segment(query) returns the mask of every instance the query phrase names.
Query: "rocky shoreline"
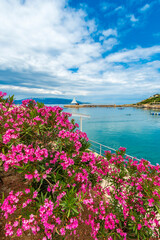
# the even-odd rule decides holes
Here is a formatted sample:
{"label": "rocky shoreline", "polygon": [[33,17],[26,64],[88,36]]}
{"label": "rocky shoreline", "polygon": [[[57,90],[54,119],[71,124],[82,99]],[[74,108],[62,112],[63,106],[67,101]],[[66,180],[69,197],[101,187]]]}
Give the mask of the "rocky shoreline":
{"label": "rocky shoreline", "polygon": [[79,105],[64,105],[65,108],[88,108],[103,107],[116,107],[120,108],[129,107],[144,108],[149,109],[160,109],[160,105],[158,104],[151,104],[153,105],[149,104],[131,104],[115,105],[117,104],[112,105],[98,104],[81,104]]}
{"label": "rocky shoreline", "polygon": [[153,109],[160,109],[160,105],[158,104],[144,104],[140,105],[135,105],[135,107],[140,108]]}

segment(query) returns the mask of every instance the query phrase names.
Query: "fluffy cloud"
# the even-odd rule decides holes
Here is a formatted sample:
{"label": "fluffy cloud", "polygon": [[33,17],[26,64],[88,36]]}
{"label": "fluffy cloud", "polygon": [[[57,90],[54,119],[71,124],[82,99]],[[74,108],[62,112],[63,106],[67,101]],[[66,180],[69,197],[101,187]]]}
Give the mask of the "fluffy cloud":
{"label": "fluffy cloud", "polygon": [[142,12],[143,12],[149,9],[150,7],[150,5],[149,4],[145,4],[140,10]]}
{"label": "fluffy cloud", "polygon": [[105,30],[104,30],[102,34],[106,37],[113,36],[117,36],[117,30],[115,29],[110,29],[112,28]]}
{"label": "fluffy cloud", "polygon": [[[1,21],[0,29],[1,35],[0,39],[1,53],[0,65],[2,69],[6,67],[10,67],[14,70],[18,68],[17,70],[24,69],[33,69],[38,71],[43,70],[53,72],[56,70],[58,65],[57,58],[61,56],[61,61],[65,66],[65,63],[71,67],[73,66],[73,59],[75,55],[79,58],[79,64],[85,59],[87,60],[91,57],[97,56],[100,49],[97,43],[91,42],[90,35],[90,22],[85,22],[84,19],[85,15],[83,11],[76,11],[70,8],[64,8],[64,1],[47,0],[47,1],[38,0],[34,1],[26,1],[24,5],[20,4],[19,1],[1,1],[0,3],[0,23]],[[79,57],[81,52],[81,60]]]}
{"label": "fluffy cloud", "polygon": [[43,94],[49,94],[58,95],[62,95],[62,92],[54,90],[48,90],[40,88],[33,88],[23,87],[11,85],[1,85],[0,83],[0,88],[2,89],[9,90],[7,89],[11,90],[15,91],[14,90],[18,91],[27,92],[32,92],[34,95],[34,93]]}
{"label": "fluffy cloud", "polygon": [[137,17],[136,19],[134,14],[130,14],[126,16],[130,19],[130,21],[134,23],[138,21],[139,21]]}
{"label": "fluffy cloud", "polygon": [[[122,92],[127,94],[133,91],[140,91],[142,85],[145,86],[146,91],[152,88],[156,90],[160,88],[159,83],[159,62],[151,58],[160,52],[160,46],[154,46],[146,48],[136,47],[132,50],[128,49],[117,50],[116,47],[121,43],[119,37],[119,32],[117,28],[112,28],[99,30],[95,20],[88,20],[85,10],[72,8],[65,4],[66,0],[33,0],[26,0],[23,4],[18,0],[0,0],[0,70],[16,72],[20,74],[16,79],[15,85],[11,80],[7,79],[6,83],[0,85],[1,88],[7,91],[11,90],[18,94],[18,91],[27,95],[31,93],[36,95],[41,94],[49,96],[54,95],[65,96],[78,95],[82,96],[89,95],[99,95],[112,93],[117,94]],[[134,23],[138,21],[134,15],[129,15],[130,21]]]}
{"label": "fluffy cloud", "polygon": [[[100,43],[94,41],[91,35],[96,29],[94,21],[85,21],[86,13],[81,10],[76,10],[65,5],[65,1],[48,0],[46,1],[38,0],[34,1],[26,0],[23,5],[18,1],[6,1],[2,0],[0,3],[0,23],[0,33],[1,31],[0,40],[0,69],[3,70],[10,69],[17,72],[29,72],[46,73],[54,79],[46,79],[51,82],[50,86],[54,86],[54,83],[59,82],[59,90],[61,93],[61,88],[65,85],[64,95],[70,93],[70,85],[77,87],[80,83],[75,84],[76,81],[81,79],[86,80],[79,74],[74,74],[68,69],[77,68],[90,62],[93,62],[100,58],[103,52],[111,49],[117,44],[117,40],[112,38],[104,41],[102,46]],[[116,30],[108,29],[105,33],[109,35],[117,35]],[[78,93],[83,95],[86,91],[80,87],[79,88]],[[24,83],[18,82],[21,86]],[[21,90],[27,91],[26,89],[22,88]],[[41,93],[47,93],[46,90]],[[77,92],[76,88],[73,92]]]}
{"label": "fluffy cloud", "polygon": [[138,61],[142,59],[147,59],[149,60],[152,55],[160,53],[160,46],[152,46],[154,47],[144,48],[138,47],[132,50],[125,50],[111,54],[107,57],[106,58],[108,62],[121,62],[125,63],[130,62],[134,62]]}

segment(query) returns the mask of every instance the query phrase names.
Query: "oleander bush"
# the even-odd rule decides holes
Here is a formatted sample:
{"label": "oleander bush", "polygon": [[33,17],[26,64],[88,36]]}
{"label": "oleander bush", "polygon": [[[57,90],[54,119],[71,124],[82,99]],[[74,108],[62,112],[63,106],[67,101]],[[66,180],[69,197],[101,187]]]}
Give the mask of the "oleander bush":
{"label": "oleander bush", "polygon": [[[63,109],[59,107],[48,107],[41,103],[36,103],[33,99],[24,100],[20,106],[13,105],[13,97],[4,99],[5,93],[0,92],[0,160],[5,172],[11,169],[20,174],[27,186],[23,191],[16,192],[12,191],[1,199],[0,210],[1,208],[1,219],[5,219],[5,235],[17,239],[23,236],[24,232],[31,231],[35,237],[40,233],[42,240],[53,239],[72,239],[73,235],[79,240],[78,229],[82,223],[91,228],[90,234],[93,239],[106,239],[110,240],[117,239],[160,239],[160,165],[153,166],[150,162],[143,159],[139,162],[134,159],[125,158],[125,148],[120,148],[114,155],[107,151],[105,157],[97,156],[92,152],[88,150],[89,146],[87,135],[77,129],[78,125],[73,120],[69,120],[70,114],[63,112]],[[89,215],[84,219],[83,214],[84,212]]]}

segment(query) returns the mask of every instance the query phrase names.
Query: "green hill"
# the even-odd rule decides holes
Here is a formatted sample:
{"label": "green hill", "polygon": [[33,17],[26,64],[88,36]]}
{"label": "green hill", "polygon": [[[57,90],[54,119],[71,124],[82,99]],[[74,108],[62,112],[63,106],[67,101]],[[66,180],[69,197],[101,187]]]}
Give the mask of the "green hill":
{"label": "green hill", "polygon": [[152,96],[147,99],[143,100],[142,101],[137,103],[137,105],[146,104],[153,104],[160,103],[160,94],[156,94]]}

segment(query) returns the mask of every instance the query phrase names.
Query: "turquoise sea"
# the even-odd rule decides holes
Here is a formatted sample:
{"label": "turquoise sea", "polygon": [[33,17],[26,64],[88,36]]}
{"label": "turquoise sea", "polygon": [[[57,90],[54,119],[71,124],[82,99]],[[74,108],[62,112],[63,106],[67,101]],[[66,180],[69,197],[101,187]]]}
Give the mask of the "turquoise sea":
{"label": "turquoise sea", "polygon": [[[127,154],[131,155],[138,158],[143,158],[149,160],[153,164],[160,163],[160,116],[156,115],[154,116],[150,114],[153,110],[140,109],[134,108],[126,108],[122,109],[114,108],[95,108],[88,108],[72,109],[68,108],[63,110],[66,112],[90,115],[90,118],[83,118],[83,126],[82,130],[87,133],[89,139],[93,140],[100,143],[111,147],[117,149],[121,146],[127,148]],[[74,117],[77,123],[79,123],[79,117]]]}

